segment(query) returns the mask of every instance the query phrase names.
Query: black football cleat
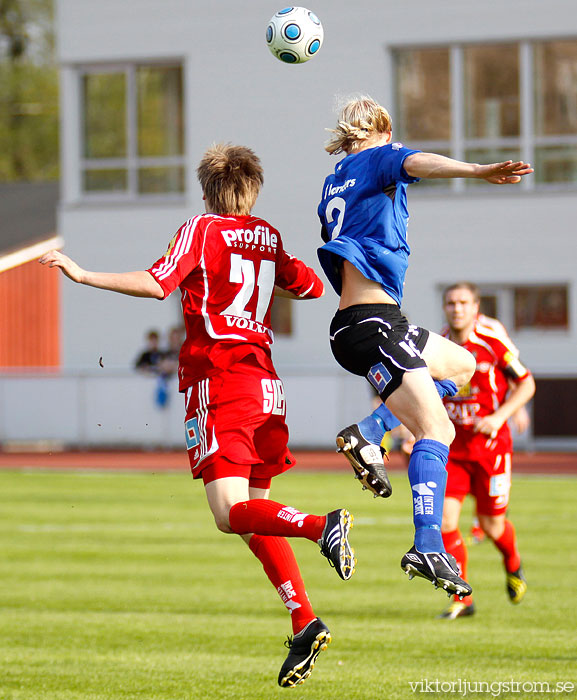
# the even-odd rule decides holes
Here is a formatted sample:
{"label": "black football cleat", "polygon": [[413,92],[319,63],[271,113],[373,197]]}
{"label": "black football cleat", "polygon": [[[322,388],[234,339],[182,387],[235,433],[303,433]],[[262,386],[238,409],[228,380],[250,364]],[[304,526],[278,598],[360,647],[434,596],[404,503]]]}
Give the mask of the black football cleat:
{"label": "black football cleat", "polygon": [[285,644],[289,649],[289,653],[279,672],[278,683],[280,687],[292,687],[303,684],[311,673],[317,658],[321,651],[325,651],[331,640],[330,631],[320,618],[314,618],[303,630],[293,637],[288,637]]}
{"label": "black football cleat", "polygon": [[383,457],[387,452],[379,446],[369,442],[364,438],[357,425],[353,424],[340,431],[336,437],[337,452],[342,453],[347,458],[355,472],[355,477],[359,479],[364,489],[370,490],[375,497],[380,496],[387,499],[392,493],[392,488],[383,461]]}
{"label": "black football cleat", "polygon": [[523,599],[527,591],[527,584],[522,567],[521,566],[514,572],[507,572],[506,577],[506,588],[510,601],[514,604],[519,604]]}
{"label": "black football cleat", "polygon": [[445,552],[421,553],[414,546],[402,557],[401,566],[410,579],[416,576],[424,578],[432,582],[435,588],[442,587],[449,596],[454,594],[462,598],[471,594],[472,590],[471,586],[460,577],[459,568],[455,559],[452,555]]}
{"label": "black football cleat", "polygon": [[326,517],[326,522],[321,539],[317,541],[321,548],[321,554],[327,558],[330,565],[334,567],[340,577],[344,580],[349,580],[355,571],[356,562],[353,550],[348,540],[348,535],[354,519],[346,508],[329,512]]}

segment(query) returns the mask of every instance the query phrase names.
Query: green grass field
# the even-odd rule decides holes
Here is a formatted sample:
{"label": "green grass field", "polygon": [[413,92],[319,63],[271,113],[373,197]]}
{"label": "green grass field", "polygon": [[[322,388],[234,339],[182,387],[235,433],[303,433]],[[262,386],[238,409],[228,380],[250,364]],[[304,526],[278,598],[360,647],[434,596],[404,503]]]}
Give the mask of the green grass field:
{"label": "green grass field", "polygon": [[[362,492],[348,473],[301,473],[295,470],[275,480],[273,498],[306,511],[320,513],[345,505],[356,515],[351,538],[358,557],[358,571],[349,583],[340,580],[312,542],[293,540],[314,609],[330,627],[334,640],[305,685],[294,690],[278,688],[275,678],[287,652],[282,643],[290,630],[288,615],[257,561],[239,538],[218,533],[205,503],[203,486],[185,474],[2,472],[0,478],[1,601],[0,606],[0,699],[5,700],[186,700],[190,698],[260,700],[295,695],[305,698],[344,699],[463,697],[457,693],[412,691],[410,682],[460,682],[577,683],[575,588],[577,561],[575,513],[577,478],[515,478],[510,515],[515,522],[530,588],[524,603],[516,608],[507,600],[499,553],[487,542],[470,549],[470,580],[476,591],[477,616],[450,622],[435,619],[449,599],[422,579],[409,581],[399,568],[399,560],[411,543],[410,493],[404,475],[393,475],[394,495],[388,502]],[[500,694],[502,698],[546,697],[546,694],[526,691]],[[471,523],[469,506],[463,524]]]}

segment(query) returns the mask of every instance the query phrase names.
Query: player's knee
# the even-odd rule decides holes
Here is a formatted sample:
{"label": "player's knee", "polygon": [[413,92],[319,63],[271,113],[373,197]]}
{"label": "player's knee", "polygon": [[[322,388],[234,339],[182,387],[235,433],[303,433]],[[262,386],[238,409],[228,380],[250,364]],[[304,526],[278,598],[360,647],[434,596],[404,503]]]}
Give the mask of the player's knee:
{"label": "player's knee", "polygon": [[220,521],[216,521],[216,524],[219,531],[225,534],[235,534],[228,523],[229,522]]}
{"label": "player's knee", "polygon": [[500,519],[494,519],[489,518],[485,519],[480,519],[480,524],[481,528],[490,539],[494,540],[498,540],[502,535],[505,528],[504,522]]}
{"label": "player's knee", "polygon": [[453,442],[456,432],[453,424],[444,411],[443,414],[439,415],[433,425],[432,431],[434,439],[444,444],[449,445]]}
{"label": "player's knee", "polygon": [[451,444],[455,438],[456,434],[455,428],[452,422],[449,419],[445,424],[443,429],[446,431],[446,436],[447,444]]}
{"label": "player's knee", "polygon": [[476,360],[472,353],[462,347],[461,362],[461,370],[455,382],[459,388],[463,386],[469,382],[476,370]]}
{"label": "player's knee", "polygon": [[216,526],[219,531],[228,534],[235,534],[231,528],[229,520],[229,514],[228,510],[224,512],[213,513]]}
{"label": "player's knee", "polygon": [[432,411],[413,431],[416,441],[423,439],[431,439],[447,445],[451,444],[455,436],[455,429],[442,405],[438,411]]}

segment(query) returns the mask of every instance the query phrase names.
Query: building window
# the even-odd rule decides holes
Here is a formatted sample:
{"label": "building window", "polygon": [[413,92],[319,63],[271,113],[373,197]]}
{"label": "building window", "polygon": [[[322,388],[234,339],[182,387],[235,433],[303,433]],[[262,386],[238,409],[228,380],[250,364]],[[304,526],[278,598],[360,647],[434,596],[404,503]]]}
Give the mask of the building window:
{"label": "building window", "polygon": [[[512,333],[542,333],[546,331],[555,331],[563,333],[570,331],[570,284],[556,282],[549,284],[520,284],[516,285],[492,283],[487,284],[479,283],[480,299],[480,312],[485,315],[497,319]],[[442,295],[443,287],[438,290]]]}
{"label": "building window", "polygon": [[181,194],[185,191],[183,88],[182,66],[174,64],[129,64],[120,66],[87,68],[80,71],[81,86],[82,144],[81,176],[82,190],[85,195],[103,195],[123,198],[139,196]]}
{"label": "building window", "polygon": [[493,318],[499,318],[498,303],[498,297],[494,294],[480,294],[480,300],[479,309],[480,313],[486,316]]}
{"label": "building window", "polygon": [[[535,165],[535,176],[523,180],[522,188],[561,183],[577,184],[577,39],[552,41],[528,41],[516,43],[460,45],[446,47],[395,49],[393,53],[395,69],[395,137],[412,146],[472,162],[490,162],[508,159],[523,159]],[[460,189],[487,186],[482,180],[424,180],[422,184]]]}
{"label": "building window", "polygon": [[398,52],[397,64],[398,116],[400,138],[409,142],[417,140],[440,143],[445,148],[450,148],[451,128],[450,78],[450,57],[449,50],[445,48],[439,49],[433,48]]}
{"label": "building window", "polygon": [[[448,48],[426,48],[398,52],[396,56],[397,117],[394,121],[395,138],[409,144],[425,144],[421,148],[443,155],[451,156],[451,135],[452,131],[450,85],[450,52]],[[447,186],[447,182],[440,179],[422,179],[418,187],[437,188]]]}
{"label": "building window", "polygon": [[549,285],[545,286],[514,287],[514,326],[516,330],[527,329],[550,329],[567,330],[569,325],[568,290],[568,285]]}
{"label": "building window", "polygon": [[535,94],[535,116],[536,148],[535,153],[536,177],[538,182],[577,182],[577,176],[577,67],[577,41],[549,41],[536,44],[534,54]]}
{"label": "building window", "polygon": [[519,71],[519,53],[517,45],[502,45],[498,46],[478,46],[468,47],[463,50],[464,70],[464,108],[465,140],[488,141],[492,146],[496,141],[511,139],[517,146],[520,135]]}

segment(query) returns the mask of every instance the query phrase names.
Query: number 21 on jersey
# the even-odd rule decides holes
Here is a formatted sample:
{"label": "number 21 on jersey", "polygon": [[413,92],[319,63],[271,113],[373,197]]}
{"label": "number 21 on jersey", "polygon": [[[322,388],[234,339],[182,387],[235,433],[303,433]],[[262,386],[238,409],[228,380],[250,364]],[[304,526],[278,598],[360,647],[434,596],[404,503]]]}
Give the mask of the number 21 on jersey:
{"label": "number 21 on jersey", "polygon": [[[231,283],[242,285],[231,304],[223,311],[221,315],[230,315],[249,319],[262,323],[271,300],[275,279],[275,262],[271,260],[261,260],[257,277],[255,273],[255,262],[250,259],[245,259],[241,255],[232,253],[230,259],[231,265],[229,279]],[[255,284],[258,289],[257,303],[254,315],[246,307],[254,294]]]}

